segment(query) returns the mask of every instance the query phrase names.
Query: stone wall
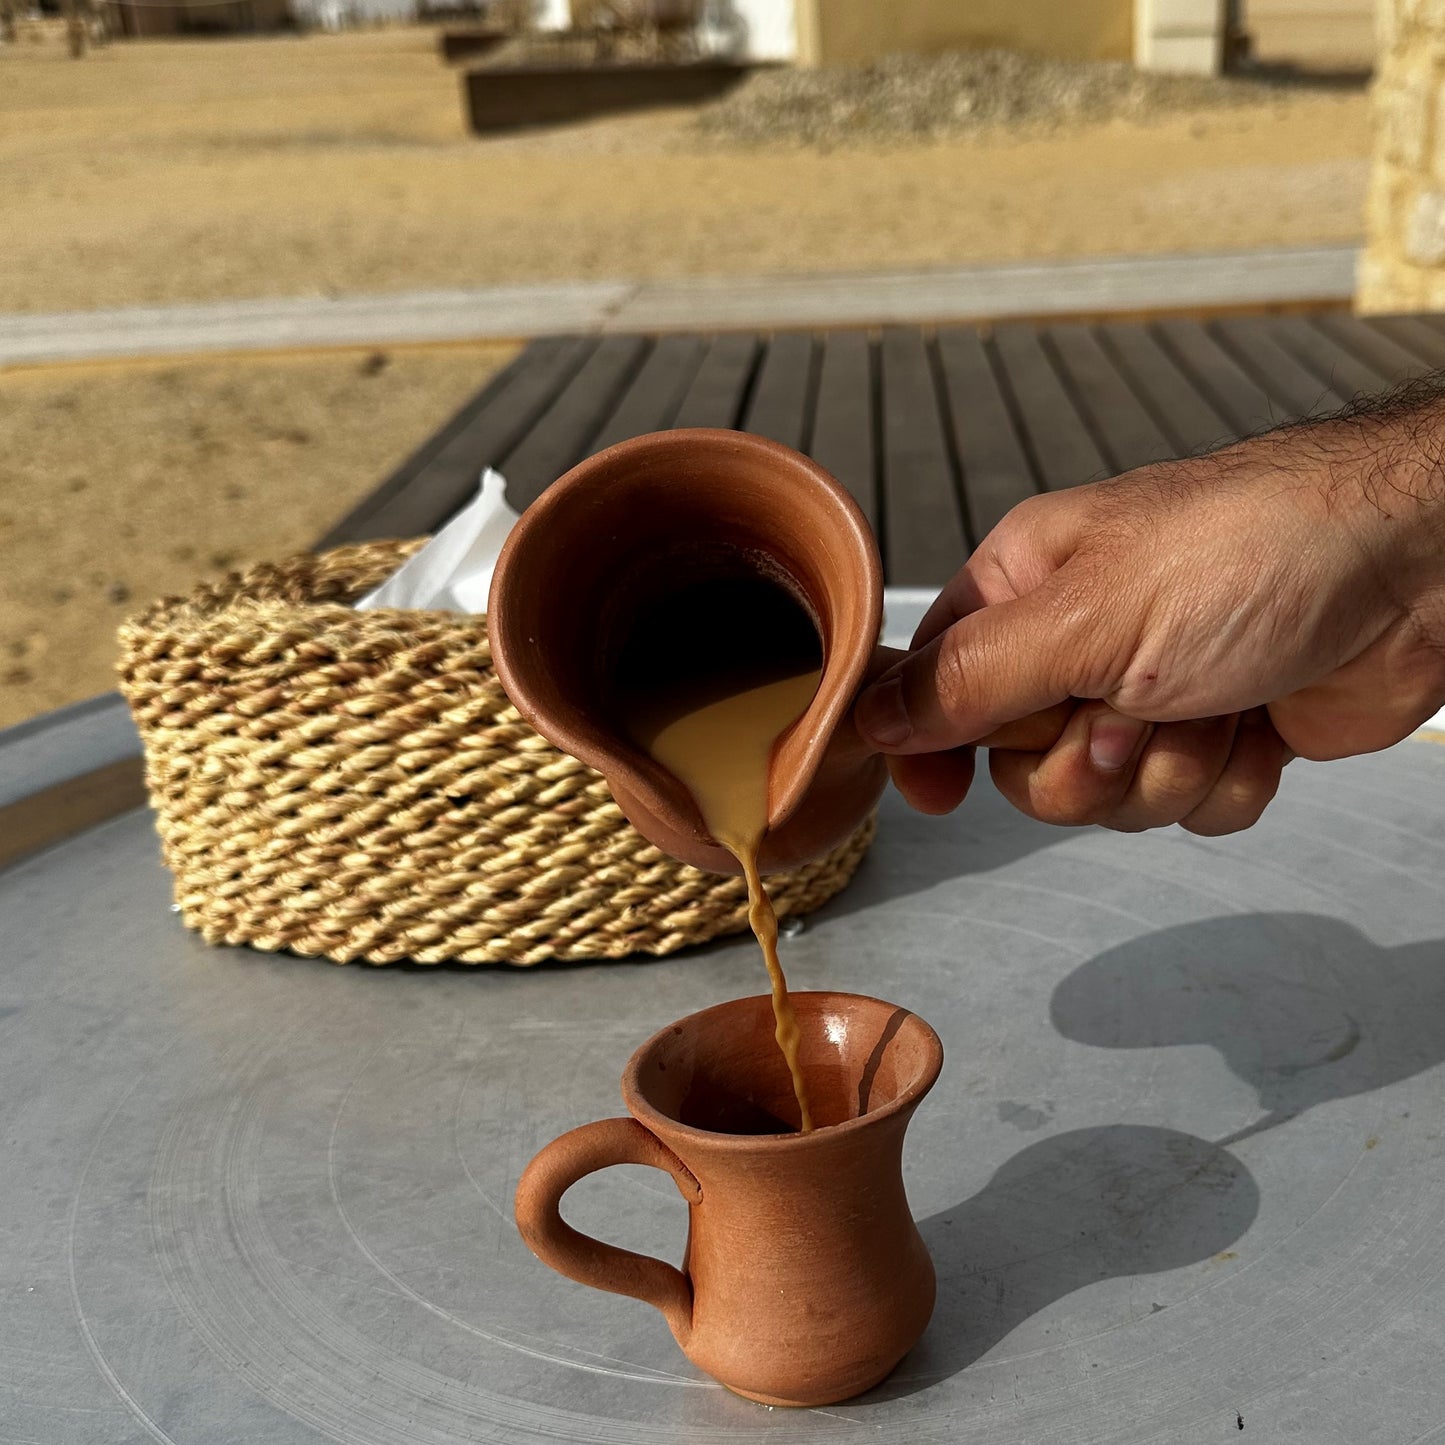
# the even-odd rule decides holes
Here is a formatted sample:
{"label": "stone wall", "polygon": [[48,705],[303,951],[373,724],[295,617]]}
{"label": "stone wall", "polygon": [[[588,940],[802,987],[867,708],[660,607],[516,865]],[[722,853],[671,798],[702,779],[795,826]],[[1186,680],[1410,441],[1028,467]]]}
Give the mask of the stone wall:
{"label": "stone wall", "polygon": [[1375,152],[1367,209],[1367,248],[1360,264],[1357,309],[1369,313],[1418,310],[1445,310],[1445,0],[1377,0],[1378,62],[1374,92]]}

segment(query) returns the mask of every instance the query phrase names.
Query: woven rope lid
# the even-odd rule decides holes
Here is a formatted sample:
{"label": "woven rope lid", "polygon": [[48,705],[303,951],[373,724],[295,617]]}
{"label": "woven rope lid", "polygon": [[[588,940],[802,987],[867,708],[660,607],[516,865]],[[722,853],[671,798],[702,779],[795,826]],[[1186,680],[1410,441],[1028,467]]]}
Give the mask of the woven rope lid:
{"label": "woven rope lid", "polygon": [[[163,600],[121,627],[120,684],[144,741],[147,784],[181,916],[209,941],[351,960],[530,964],[547,959],[596,959],[667,953],[747,926],[743,881],[702,873],[663,854],[628,825],[599,775],[536,735],[508,702],[493,671],[484,618],[435,612],[352,609],[349,602],[376,586],[422,543],[374,542],[259,566],[183,598]],[[808,912],[846,886],[872,839],[871,819],[832,855],[769,882],[779,916]]]}

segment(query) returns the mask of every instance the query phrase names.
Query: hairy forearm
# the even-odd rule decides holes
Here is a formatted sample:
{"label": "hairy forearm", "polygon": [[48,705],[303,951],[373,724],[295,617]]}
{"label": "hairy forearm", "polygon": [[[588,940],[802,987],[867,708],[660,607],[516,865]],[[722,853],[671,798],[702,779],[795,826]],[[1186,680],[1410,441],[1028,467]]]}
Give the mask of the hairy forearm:
{"label": "hairy forearm", "polygon": [[1315,423],[1297,424],[1304,430],[1318,430],[1323,438],[1334,440],[1341,460],[1349,462],[1340,479],[1359,485],[1370,504],[1387,513],[1440,506],[1445,500],[1445,370],[1406,382],[1379,396],[1362,398],[1338,412]]}
{"label": "hairy forearm", "polygon": [[1291,473],[1308,483],[1327,519],[1349,530],[1388,590],[1445,646],[1445,371],[1407,383],[1382,396],[1362,400],[1329,417],[1293,424],[1264,438]]}

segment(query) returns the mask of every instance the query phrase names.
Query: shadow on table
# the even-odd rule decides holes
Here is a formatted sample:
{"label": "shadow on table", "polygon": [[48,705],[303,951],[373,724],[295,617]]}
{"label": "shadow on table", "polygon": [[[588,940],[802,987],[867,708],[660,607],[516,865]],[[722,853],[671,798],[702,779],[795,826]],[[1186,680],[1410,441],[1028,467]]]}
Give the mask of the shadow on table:
{"label": "shadow on table", "polygon": [[1033,1314],[1072,1292],[1106,1279],[1160,1273],[1211,1259],[1241,1239],[1258,1212],[1259,1194],[1250,1172],[1228,1151],[1188,1134],[1165,1128],[1121,1124],[1070,1131],[1039,1141],[1010,1158],[982,1191],[951,1209],[919,1222],[938,1274],[938,1302],[926,1336],[885,1383],[859,1400],[872,1402],[913,1394],[969,1366]]}
{"label": "shadow on table", "polygon": [[890,787],[880,810],[878,838],[848,888],[819,911],[819,918],[840,917],[896,899],[916,895],[954,878],[992,871],[1050,846],[1066,842],[1075,831],[1051,826],[1026,817],[1005,801],[988,780],[985,766],[968,797],[956,812],[943,819],[914,813]]}
{"label": "shadow on table", "polygon": [[1217,1049],[1232,1072],[1256,1089],[1263,1118],[1218,1143],[1226,1146],[1278,1125],[1323,1102],[1357,1095],[1410,1077],[1445,1060],[1445,940],[1381,948],[1346,922],[1301,912],[1224,917],[1172,927],[1112,949],[1076,969],[1056,989],[1050,1005],[1053,1024],[1068,1040],[1108,1048],[1151,1048],[1205,1044]]}
{"label": "shadow on table", "polygon": [[1247,1230],[1258,1210],[1258,1186],[1229,1147],[1323,1104],[1396,1083],[1445,1061],[1445,940],[1382,948],[1349,924],[1322,915],[1270,912],[1218,918],[1165,929],[1108,951],[1076,969],[1058,985],[1051,1001],[1052,1023],[1069,1040],[1105,1048],[1215,1047],[1234,1074],[1257,1090],[1262,1117],[1216,1143],[1160,1127],[1121,1124],[1066,1133],[1041,1140],[1010,1159],[979,1194],[919,1225],[937,1266],[940,1299],[928,1333],[891,1379],[864,1399],[893,1398],[926,1388],[973,1363],[1034,1313],[1097,1280],[1162,1273],[1226,1252]]}

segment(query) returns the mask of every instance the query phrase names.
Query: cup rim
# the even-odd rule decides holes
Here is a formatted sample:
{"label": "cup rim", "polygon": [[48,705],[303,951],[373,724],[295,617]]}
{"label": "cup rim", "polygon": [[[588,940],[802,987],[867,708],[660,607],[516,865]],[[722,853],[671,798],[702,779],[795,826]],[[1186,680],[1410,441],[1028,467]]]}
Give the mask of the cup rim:
{"label": "cup rim", "polygon": [[940,1037],[930,1024],[912,1009],[874,996],[837,990],[789,990],[791,999],[834,999],[875,1005],[885,1009],[904,1012],[924,1030],[928,1056],[925,1066],[907,1088],[876,1110],[829,1125],[821,1125],[806,1133],[800,1130],[782,1134],[746,1135],[709,1130],[685,1123],[661,1111],[646,1098],[639,1076],[648,1055],[678,1027],[705,1015],[761,1002],[771,1007],[770,994],[750,995],[721,1002],[682,1017],[662,1027],[635,1049],[624,1068],[621,1083],[623,1101],[630,1114],[655,1133],[689,1139],[726,1151],[772,1150],[821,1144],[879,1125],[905,1111],[911,1111],[936,1083],[945,1057]]}

